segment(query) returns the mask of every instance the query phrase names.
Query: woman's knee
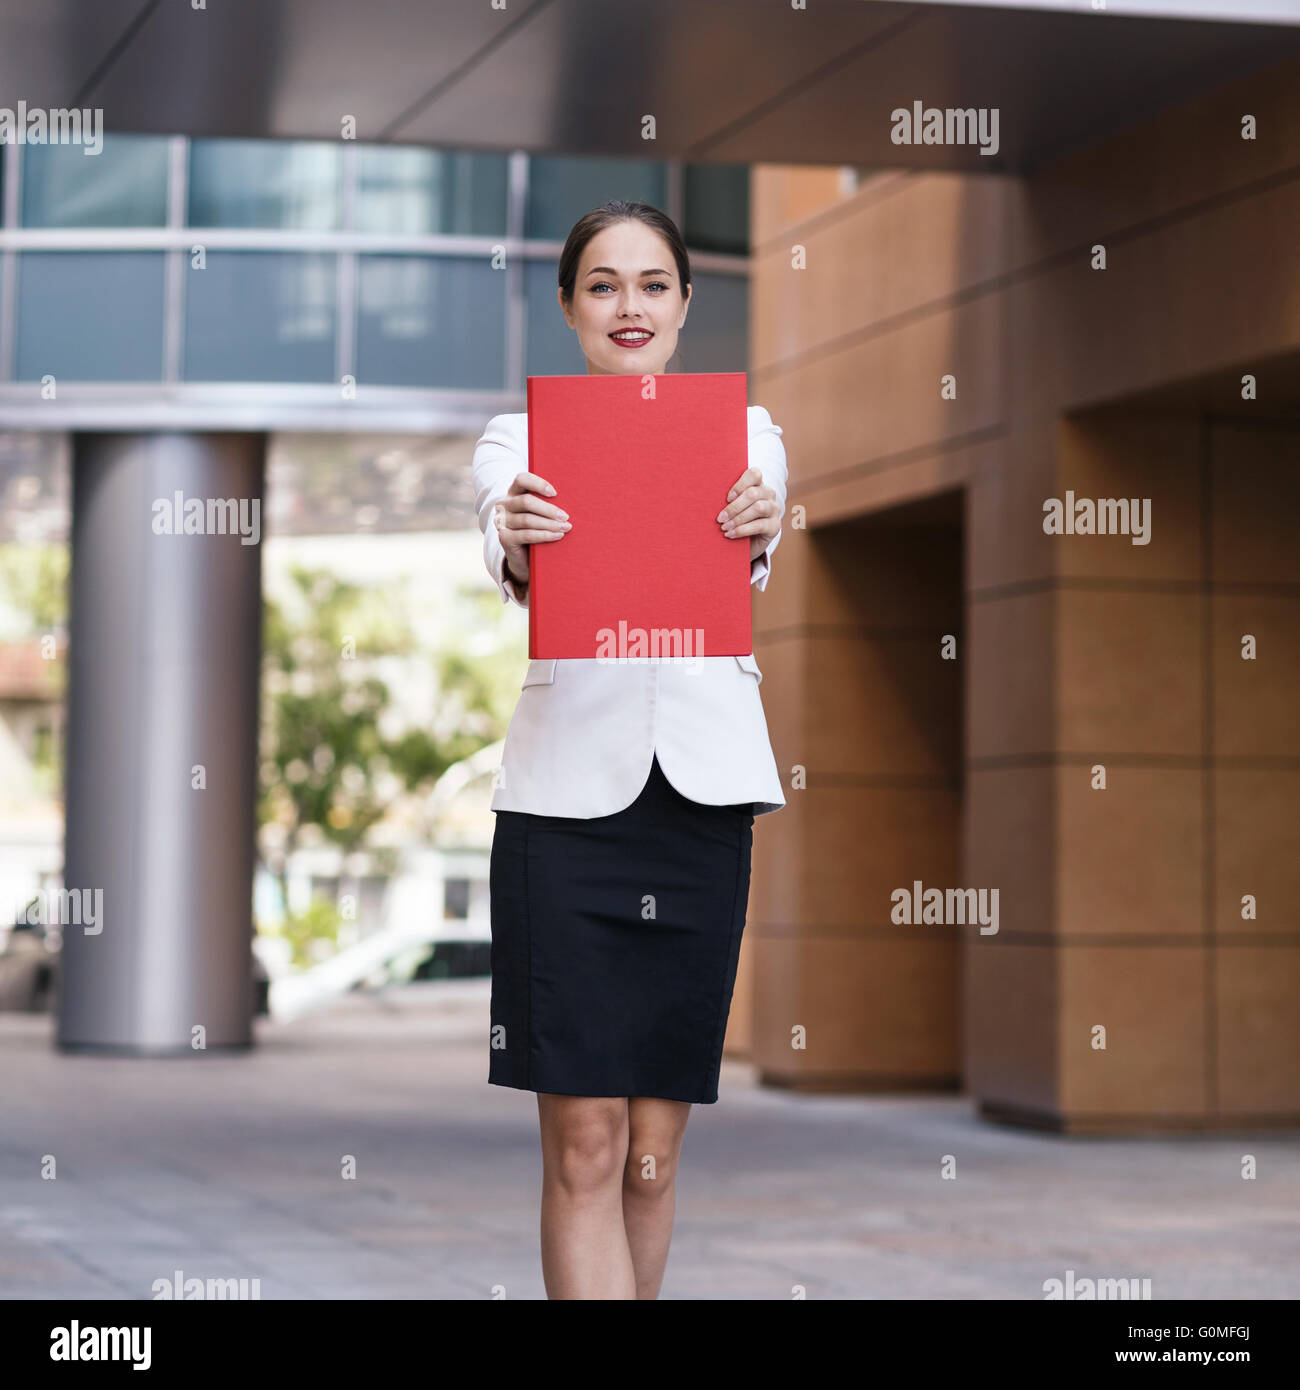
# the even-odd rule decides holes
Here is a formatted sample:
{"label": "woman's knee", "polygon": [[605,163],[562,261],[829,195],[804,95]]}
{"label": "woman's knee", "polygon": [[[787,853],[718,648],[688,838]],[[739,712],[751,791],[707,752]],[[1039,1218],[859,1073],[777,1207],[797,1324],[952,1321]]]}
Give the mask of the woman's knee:
{"label": "woman's knee", "polygon": [[595,1191],[618,1182],[627,1150],[627,1127],[626,1106],[624,1101],[587,1098],[565,1098],[571,1100],[583,1099],[584,1104],[561,1107],[543,1127],[543,1157],[547,1175],[572,1193]]}
{"label": "woman's knee", "polygon": [[647,1197],[661,1196],[671,1191],[676,1178],[679,1142],[667,1137],[638,1136],[634,1134],[629,1143],[623,1173],[624,1191]]}

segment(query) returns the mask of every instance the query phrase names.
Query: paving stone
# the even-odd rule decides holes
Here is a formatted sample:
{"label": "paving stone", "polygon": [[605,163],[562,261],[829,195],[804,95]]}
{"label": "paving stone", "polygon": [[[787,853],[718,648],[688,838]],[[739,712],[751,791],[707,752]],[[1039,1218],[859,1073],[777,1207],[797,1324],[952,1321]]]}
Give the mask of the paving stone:
{"label": "paving stone", "polygon": [[[259,1020],[251,1054],[173,1060],[98,1058],[58,1053],[48,1017],[0,1014],[0,1298],[152,1298],[152,1281],[173,1275],[261,1278],[261,1298],[488,1299],[503,1285],[508,1300],[544,1298],[538,1243],[540,1180],[536,1097],[486,1085],[487,992],[479,982],[413,987],[378,1000],[351,996],[327,1013],[288,1024]],[[1049,1277],[1152,1278],[1154,1299],[1300,1298],[1300,1149],[1291,1133],[1080,1140],[989,1125],[964,1096],[812,1096],[759,1088],[746,1063],[724,1062],[718,1104],[693,1109],[679,1171],[675,1235],[661,1297],[669,1300],[792,1299],[795,1285],[810,1299],[1041,1299]],[[1259,1177],[1240,1179],[1242,1154],[1257,1155]],[[42,1155],[56,1155],[58,1178],[41,1180]],[[954,1154],[958,1177],[944,1180],[940,1162]],[[355,1156],[356,1179],[341,1177],[343,1155]]]}

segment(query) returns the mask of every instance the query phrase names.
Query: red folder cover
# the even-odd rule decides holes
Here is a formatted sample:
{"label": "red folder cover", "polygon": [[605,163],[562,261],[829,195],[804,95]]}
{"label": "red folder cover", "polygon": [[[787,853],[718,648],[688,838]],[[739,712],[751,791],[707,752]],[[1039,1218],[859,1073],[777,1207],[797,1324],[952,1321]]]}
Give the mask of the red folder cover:
{"label": "red folder cover", "polygon": [[644,376],[630,374],[528,377],[529,470],[552,484],[557,494],[546,499],[568,512],[573,527],[560,539],[530,546],[529,657],[597,659],[639,662],[661,658],[746,654],[752,651],[749,537],[727,538],[716,521],[732,485],[748,467],[747,378],[744,372]]}

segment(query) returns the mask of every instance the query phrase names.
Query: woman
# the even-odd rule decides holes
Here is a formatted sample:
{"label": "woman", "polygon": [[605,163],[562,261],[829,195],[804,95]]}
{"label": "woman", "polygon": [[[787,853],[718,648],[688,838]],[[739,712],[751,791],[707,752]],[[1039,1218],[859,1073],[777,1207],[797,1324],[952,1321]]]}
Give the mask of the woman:
{"label": "woman", "polygon": [[[657,1298],[672,1232],[676,1165],[691,1103],[714,1103],[747,901],[754,817],[785,805],[758,691],[761,673],[750,654],[625,664],[577,659],[532,660],[509,728],[493,809],[497,813],[490,868],[492,967],[490,1083],[537,1092],[543,1157],[542,1260],[550,1298]],[[673,220],[644,203],[613,202],[584,216],[571,230],[559,262],[558,302],[587,359],[588,373],[662,374],[675,350],[691,297],[689,258]],[[548,481],[528,471],[526,414],[495,416],[475,448],[473,476],[487,568],[507,601],[527,608],[530,546],[559,543],[583,518],[566,514]],[[761,407],[748,408],[749,467],[719,504],[718,525],[750,551],[752,583],[765,587],[784,509],[787,470],[779,431]],[[627,518],[628,531],[656,523],[650,511]]]}

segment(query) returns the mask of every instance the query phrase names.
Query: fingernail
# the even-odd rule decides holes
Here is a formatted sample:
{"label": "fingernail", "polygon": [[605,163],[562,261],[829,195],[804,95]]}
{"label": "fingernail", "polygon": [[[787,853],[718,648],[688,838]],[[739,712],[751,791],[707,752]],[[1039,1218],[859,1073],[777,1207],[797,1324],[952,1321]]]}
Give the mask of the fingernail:
{"label": "fingernail", "polygon": [[567,521],[562,523],[562,529],[566,530],[571,528],[571,523]]}
{"label": "fingernail", "polygon": [[719,513],[716,519],[719,523],[723,522],[726,516],[725,509]]}
{"label": "fingernail", "polygon": [[558,515],[560,519],[568,519],[568,513],[562,510],[559,510]]}
{"label": "fingernail", "polygon": [[547,495],[555,496],[556,490],[553,486],[548,484],[547,487]]}

